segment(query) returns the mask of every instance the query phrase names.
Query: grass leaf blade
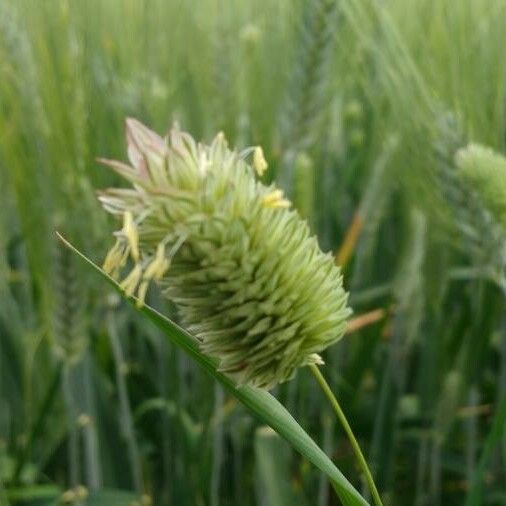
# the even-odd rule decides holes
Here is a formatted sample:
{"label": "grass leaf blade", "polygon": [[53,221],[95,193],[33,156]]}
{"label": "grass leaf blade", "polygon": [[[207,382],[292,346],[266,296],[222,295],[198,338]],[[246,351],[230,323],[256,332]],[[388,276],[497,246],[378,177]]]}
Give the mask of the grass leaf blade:
{"label": "grass leaf blade", "polygon": [[[204,369],[224,386],[226,390],[234,396],[260,419],[272,428],[282,437],[290,443],[295,449],[329,477],[344,506],[368,505],[365,500],[344,476],[327,456],[281,404],[278,400],[266,391],[246,386],[237,387],[232,380],[225,375],[217,371],[215,361],[200,352],[196,340],[187,332],[167,318],[149,306],[144,306],[138,310],[156,325],[176,344],[185,350]],[[120,293],[124,296],[118,284],[100,268],[67,241],[59,234],[57,234],[60,240],[86,263],[105,278]],[[128,299],[135,304],[135,298],[131,297]]]}

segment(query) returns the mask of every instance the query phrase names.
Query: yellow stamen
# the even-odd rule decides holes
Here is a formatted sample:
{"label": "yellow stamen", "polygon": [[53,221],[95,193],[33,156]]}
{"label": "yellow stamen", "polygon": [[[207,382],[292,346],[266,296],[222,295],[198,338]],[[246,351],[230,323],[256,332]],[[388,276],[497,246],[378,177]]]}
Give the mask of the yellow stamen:
{"label": "yellow stamen", "polygon": [[150,264],[146,268],[142,277],[142,281],[137,292],[137,307],[141,308],[144,304],[146,294],[151,280],[155,280],[157,281],[161,279],[171,264],[165,255],[165,245],[161,242],[157,247],[157,249],[154,258]]}
{"label": "yellow stamen", "polygon": [[140,309],[144,306],[145,302],[146,293],[149,286],[149,280],[143,280],[139,286],[139,288],[137,292],[137,296],[136,307]]}
{"label": "yellow stamen", "polygon": [[142,266],[138,263],[130,273],[120,284],[121,289],[124,291],[127,296],[132,296],[134,293],[141,279],[142,275]]}
{"label": "yellow stamen", "polygon": [[266,162],[262,148],[258,146],[254,148],[253,161],[254,168],[256,172],[260,177],[264,174],[268,167],[268,163]]}
{"label": "yellow stamen", "polygon": [[283,192],[280,190],[275,190],[268,194],[263,197],[263,206],[271,208],[288,208],[291,204],[289,200],[283,198]]}
{"label": "yellow stamen", "polygon": [[163,276],[169,267],[170,263],[165,254],[165,247],[163,243],[160,243],[157,247],[154,259],[148,266],[145,271],[144,275],[144,279],[149,280],[153,279],[156,280],[160,280]]}
{"label": "yellow stamen", "polygon": [[127,253],[124,245],[119,241],[117,241],[107,254],[107,255],[102,267],[105,272],[115,278],[117,273],[118,269],[123,266],[126,260]]}
{"label": "yellow stamen", "polygon": [[289,200],[285,199],[280,199],[280,200],[273,202],[266,207],[277,208],[288,208],[291,206],[291,202]]}
{"label": "yellow stamen", "polygon": [[283,198],[283,191],[278,189],[277,189],[265,195],[263,199],[264,204],[268,204],[276,201]]}
{"label": "yellow stamen", "polygon": [[127,211],[124,214],[124,219],[123,228],[121,232],[127,240],[133,260],[138,263],[139,257],[139,243],[137,227],[135,225],[131,212]]}

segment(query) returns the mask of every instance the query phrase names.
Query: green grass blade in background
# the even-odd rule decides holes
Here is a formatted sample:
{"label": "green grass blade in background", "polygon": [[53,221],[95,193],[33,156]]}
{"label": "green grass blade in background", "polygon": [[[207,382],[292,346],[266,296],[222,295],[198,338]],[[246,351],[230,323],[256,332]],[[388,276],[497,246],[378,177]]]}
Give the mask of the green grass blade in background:
{"label": "green grass blade in background", "polygon": [[142,504],[139,500],[139,495],[131,492],[127,492],[119,490],[109,490],[106,489],[90,494],[86,502],[86,506],[120,506]]}
{"label": "green grass blade in background", "polygon": [[[156,324],[169,338],[172,342],[180,347],[185,351],[205,370],[223,385],[227,391],[233,395],[260,419],[272,428],[286,440],[299,452],[330,478],[336,492],[345,506],[363,505],[368,504],[326,455],[274,396],[265,391],[247,386],[237,387],[229,377],[217,371],[215,361],[200,352],[197,342],[192,336],[163,315],[148,306],[144,306],[138,310]],[[59,235],[60,239],[87,264],[92,267],[114,286],[117,291],[123,294],[118,284],[100,268]],[[134,297],[128,300],[135,301]]]}
{"label": "green grass blade in background", "polygon": [[466,506],[478,506],[484,502],[483,493],[484,486],[486,482],[486,471],[495,450],[504,436],[506,428],[506,397],[503,398],[497,408],[497,411],[493,420],[492,427],[486,439],[477,470],[474,476],[473,482],[466,501]]}
{"label": "green grass blade in background", "polygon": [[258,505],[275,506],[283,506],[289,504],[301,504],[301,497],[295,497],[290,487],[290,469],[289,454],[285,451],[286,447],[278,435],[271,428],[263,426],[255,430],[254,443],[257,479],[258,501]]}

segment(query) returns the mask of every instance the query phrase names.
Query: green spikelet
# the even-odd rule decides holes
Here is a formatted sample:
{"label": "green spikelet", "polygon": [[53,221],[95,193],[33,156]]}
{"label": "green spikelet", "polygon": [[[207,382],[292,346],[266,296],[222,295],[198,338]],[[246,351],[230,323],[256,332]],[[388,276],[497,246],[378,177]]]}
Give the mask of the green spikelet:
{"label": "green spikelet", "polygon": [[[99,198],[107,211],[124,217],[124,225],[105,261],[104,269],[117,276],[130,257],[135,265],[121,284],[127,294],[137,294],[141,302],[151,281],[155,281],[178,307],[182,324],[199,339],[202,351],[218,359],[220,370],[230,374],[240,383],[267,388],[291,378],[298,367],[322,361],[317,354],[343,336],[349,311],[339,268],[335,267],[332,256],[322,253],[315,238],[310,236],[308,227],[274,185],[266,186],[255,179],[255,172],[260,175],[267,167],[260,148],[249,149],[239,153],[229,150],[223,134],[219,134],[209,146],[196,143],[190,135],[173,129],[164,140],[136,121],[129,118],[127,122],[128,152],[131,166],[114,161],[103,160],[133,184],[132,189],[108,189]],[[244,159],[253,152],[253,168]]]}
{"label": "green spikelet", "polygon": [[279,170],[279,177],[283,186],[291,194],[293,183],[293,162],[297,153],[311,146],[318,132],[328,98],[329,86],[329,76],[337,26],[338,3],[334,0],[311,0],[304,5],[303,17],[298,32],[298,48],[292,72],[289,79],[284,105],[281,111],[279,129],[281,146],[284,152],[284,157]]}
{"label": "green spikelet", "polygon": [[500,154],[487,147],[471,144],[464,148],[458,151],[455,158],[457,166],[460,170],[461,177],[465,180],[472,186],[482,199],[483,203],[498,222],[504,227],[506,227],[506,158]]}
{"label": "green spikelet", "polygon": [[[433,164],[435,177],[433,187],[439,191],[452,215],[452,226],[459,232],[454,243],[467,253],[471,253],[477,264],[490,265],[501,269],[504,264],[504,232],[497,221],[488,208],[475,187],[460,166],[465,158],[466,146],[465,137],[462,133],[456,117],[451,114],[444,114],[439,119],[436,130],[437,138],[434,143]],[[440,205],[433,205],[431,209],[438,209]]]}
{"label": "green spikelet", "polygon": [[281,117],[284,143],[301,148],[309,144],[314,133],[314,125],[319,119],[325,103],[327,82],[332,53],[335,41],[335,33],[337,26],[337,2],[333,0],[311,0],[304,8],[302,23],[299,29],[299,46],[288,92],[285,115]]}
{"label": "green spikelet", "polygon": [[57,355],[64,359],[67,364],[75,363],[80,360],[88,344],[82,324],[83,310],[78,279],[75,269],[73,255],[58,242],[55,247],[54,270],[54,293],[53,334],[54,338],[53,343],[54,349]]}

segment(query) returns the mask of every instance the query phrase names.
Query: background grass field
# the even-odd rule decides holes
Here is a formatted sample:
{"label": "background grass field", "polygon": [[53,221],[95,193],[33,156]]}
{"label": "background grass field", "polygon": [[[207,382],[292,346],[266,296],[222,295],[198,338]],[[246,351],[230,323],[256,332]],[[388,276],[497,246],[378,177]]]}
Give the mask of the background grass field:
{"label": "background grass field", "polygon": [[[457,148],[476,141],[504,153],[506,137],[506,3],[502,0],[255,0],[238,2],[163,0],[0,0],[0,488],[0,504],[55,504],[63,492],[83,484],[89,491],[88,505],[127,505],[147,494],[155,505],[337,505],[326,479],[251,415],[81,265],[54,238],[58,229],[99,263],[112,243],[111,233],[116,227],[99,207],[94,191],[117,182],[115,175],[95,162],[97,156],[125,159],[124,118],[132,115],[162,133],[175,122],[196,137],[208,141],[221,129],[236,148],[260,144],[270,165],[268,177],[279,181],[317,235],[323,250],[338,253],[355,316],[379,309],[382,319],[348,336],[325,354],[325,372],[357,433],[386,504],[401,505],[505,504],[506,500],[506,320],[504,291],[498,288],[504,271],[503,250],[469,189],[456,181],[452,159]],[[302,369],[294,380],[277,388],[274,393],[356,486],[363,490],[349,445],[308,372]],[[169,315],[173,310],[153,293],[149,302]]]}

